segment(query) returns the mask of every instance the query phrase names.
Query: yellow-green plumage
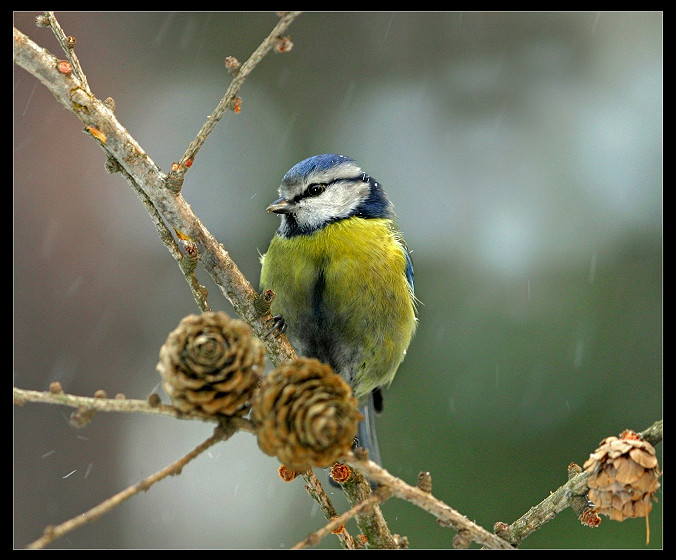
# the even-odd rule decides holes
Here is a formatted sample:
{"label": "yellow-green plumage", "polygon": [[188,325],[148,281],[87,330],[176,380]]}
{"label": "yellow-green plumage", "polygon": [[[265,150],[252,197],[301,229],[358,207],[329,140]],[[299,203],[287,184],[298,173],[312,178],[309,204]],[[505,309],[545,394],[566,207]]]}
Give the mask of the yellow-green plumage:
{"label": "yellow-green plumage", "polygon": [[280,224],[267,253],[262,258],[260,289],[275,291],[270,310],[275,317],[275,329],[284,330],[298,355],[316,358],[328,364],[352,386],[354,394],[359,400],[363,419],[359,424],[355,445],[368,449],[371,460],[381,462],[374,421],[376,413],[382,410],[382,387],[390,384],[402,360],[416,327],[412,264],[396,226],[394,210],[381,185],[350,158],[339,154],[320,154],[306,159],[293,166],[284,176],[278,190],[280,198],[268,205],[267,211],[280,215]]}
{"label": "yellow-green plumage", "polygon": [[326,362],[352,383],[356,398],[362,397],[377,387],[390,384],[414,333],[416,324],[413,292],[406,276],[407,263],[405,249],[391,219],[382,218],[363,218],[354,216],[327,225],[309,235],[298,235],[291,237],[274,236],[267,253],[262,257],[261,288],[274,290],[276,296],[271,305],[271,313],[283,316],[288,328],[287,333],[298,354],[315,357]]}

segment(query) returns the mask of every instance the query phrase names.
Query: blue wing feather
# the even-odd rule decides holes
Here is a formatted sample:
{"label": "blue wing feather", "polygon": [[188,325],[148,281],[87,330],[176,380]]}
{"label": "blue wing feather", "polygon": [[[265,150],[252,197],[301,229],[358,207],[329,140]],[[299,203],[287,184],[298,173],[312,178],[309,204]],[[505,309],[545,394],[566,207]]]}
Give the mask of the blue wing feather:
{"label": "blue wing feather", "polygon": [[405,273],[412,292],[414,292],[414,274],[412,262],[409,254],[407,249],[404,247],[403,249],[406,261],[406,268]]}

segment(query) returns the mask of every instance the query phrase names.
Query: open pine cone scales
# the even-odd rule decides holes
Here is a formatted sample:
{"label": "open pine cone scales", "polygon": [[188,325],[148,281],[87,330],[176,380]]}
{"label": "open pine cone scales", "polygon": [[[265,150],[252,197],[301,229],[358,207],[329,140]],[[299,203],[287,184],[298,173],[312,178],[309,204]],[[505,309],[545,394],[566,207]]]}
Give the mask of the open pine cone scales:
{"label": "open pine cone scales", "polygon": [[263,345],[253,334],[248,324],[231,318],[224,312],[208,312],[201,315],[190,315],[184,318],[170,334],[160,350],[160,361],[157,368],[163,378],[163,387],[176,408],[184,412],[199,411],[213,415],[243,415],[248,412],[253,393],[258,385],[264,366],[265,353]]}
{"label": "open pine cone scales", "polygon": [[637,517],[645,517],[652,509],[652,498],[660,485],[658,479],[661,474],[653,446],[628,429],[617,438],[613,436],[604,439],[599,447],[583,465],[591,473],[588,480],[589,498],[598,508],[598,513],[603,514],[617,521]]}
{"label": "open pine cone scales", "polygon": [[350,386],[328,366],[315,359],[299,358],[272,371],[264,378],[252,404],[252,419],[256,423],[259,447],[268,455],[275,455],[288,469],[301,472],[313,467],[329,467],[351,448],[361,416],[357,409],[357,400],[353,398]]}

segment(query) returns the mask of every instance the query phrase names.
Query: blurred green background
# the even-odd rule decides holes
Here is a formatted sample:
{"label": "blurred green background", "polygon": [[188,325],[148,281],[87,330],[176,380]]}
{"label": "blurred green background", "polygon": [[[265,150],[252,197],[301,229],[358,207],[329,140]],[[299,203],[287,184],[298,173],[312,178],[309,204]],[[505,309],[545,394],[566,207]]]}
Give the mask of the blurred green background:
{"label": "blurred green background", "polygon": [[[378,425],[385,468],[414,484],[419,470],[431,471],[435,495],[490,530],[496,521],[512,522],[564,482],[569,462],[582,464],[601,439],[629,427],[640,431],[662,417],[662,310],[663,20],[661,12],[434,13],[303,13],[289,29],[295,47],[287,54],[269,54],[243,84],[241,114],[227,114],[196,159],[183,188],[184,197],[255,285],[259,274],[258,252],[264,252],[279,221],[265,212],[285,171],[304,157],[331,151],[352,156],[383,185],[394,203],[414,260],[421,326],[386,400]],[[159,239],[141,203],[120,176],[106,174],[104,153],[35,78],[14,67],[14,385],[43,391],[57,379],[67,392],[91,396],[97,388],[139,399],[159,389],[158,349],[183,316],[198,310],[178,269]],[[79,13],[56,13],[66,33],[77,38],[76,50],[95,95],[115,98],[117,117],[163,170],[178,160],[231,82],[222,61],[230,54],[243,62],[277,23],[275,13]],[[286,485],[276,476],[277,460],[263,455],[250,434],[239,434],[192,462],[184,471],[53,544],[51,548],[286,548],[324,524],[300,479]],[[40,536],[44,527],[73,517],[182,456],[211,433],[210,425],[134,415],[100,413],[83,431],[69,427],[71,409],[31,403],[14,409],[14,547],[22,547]],[[522,543],[521,548],[662,548],[662,493],[650,516],[651,540],[645,547],[645,520],[609,521],[589,530],[568,509]],[[392,531],[408,536],[411,548],[451,548],[453,533],[417,507],[392,499],[383,506]],[[14,13],[14,25],[57,56],[63,57],[50,30],[34,26],[35,13]],[[212,309],[232,309],[202,270]],[[330,536],[318,547],[337,548],[337,539]],[[339,510],[345,507],[341,496],[333,491]]]}

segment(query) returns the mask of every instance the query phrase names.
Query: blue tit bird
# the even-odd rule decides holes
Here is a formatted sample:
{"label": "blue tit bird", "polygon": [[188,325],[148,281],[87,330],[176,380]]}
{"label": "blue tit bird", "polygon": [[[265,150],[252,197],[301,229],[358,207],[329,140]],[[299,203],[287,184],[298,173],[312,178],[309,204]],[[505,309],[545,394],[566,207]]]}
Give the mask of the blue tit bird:
{"label": "blue tit bird", "polygon": [[269,309],[299,355],[316,358],[328,364],[350,384],[364,418],[360,425],[355,444],[368,450],[371,460],[381,463],[373,415],[382,408],[381,388],[389,385],[404,358],[417,324],[412,264],[407,248],[397,226],[393,208],[380,184],[366,173],[350,157],[334,154],[324,154],[311,157],[293,166],[284,176],[279,188],[280,197],[267,207],[267,211],[281,215],[281,223],[261,261],[260,290],[272,289],[276,295]]}

